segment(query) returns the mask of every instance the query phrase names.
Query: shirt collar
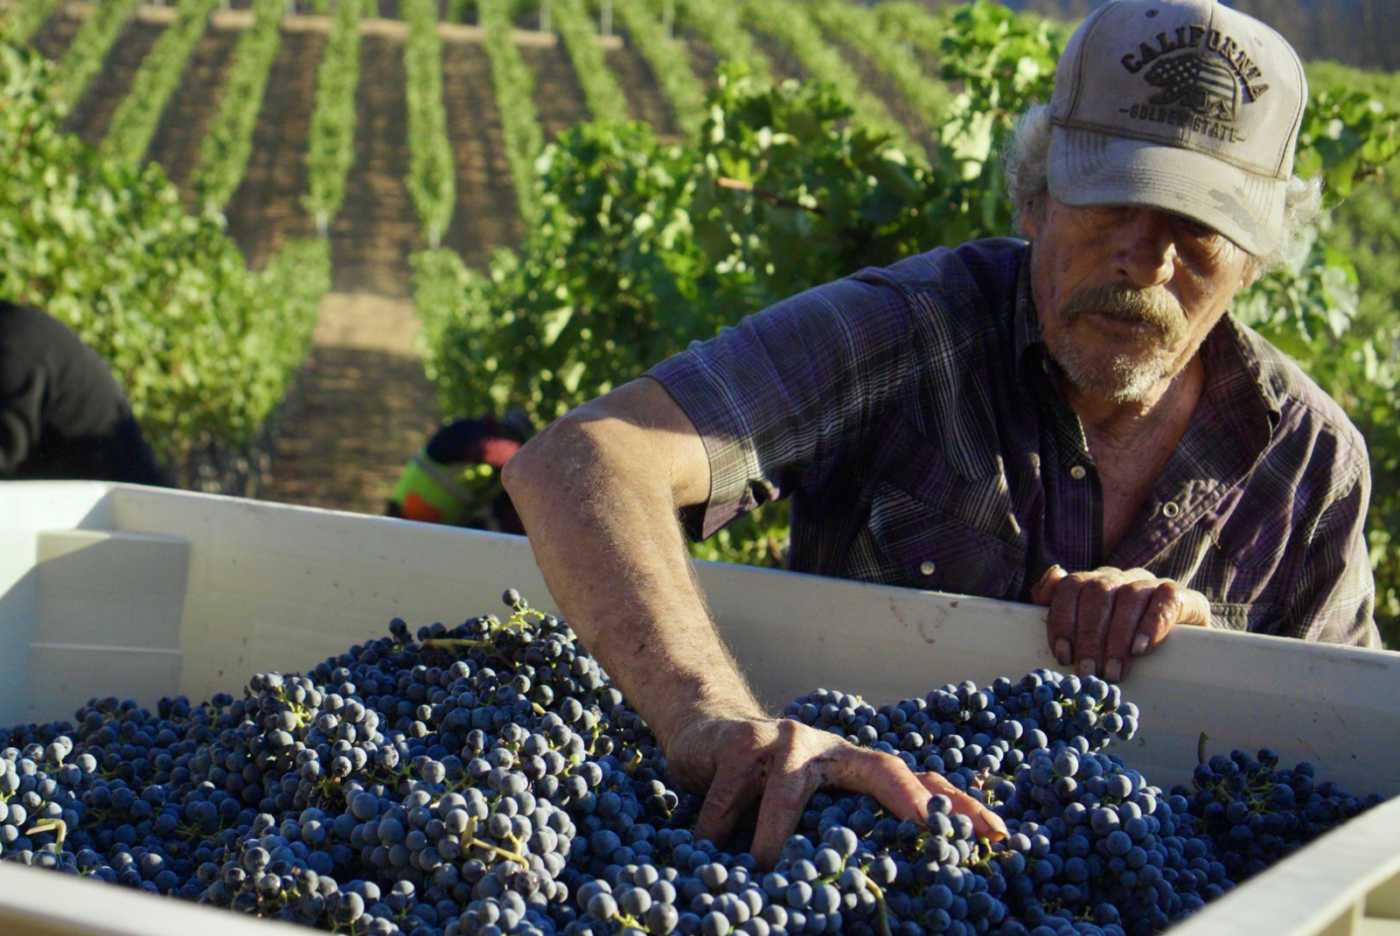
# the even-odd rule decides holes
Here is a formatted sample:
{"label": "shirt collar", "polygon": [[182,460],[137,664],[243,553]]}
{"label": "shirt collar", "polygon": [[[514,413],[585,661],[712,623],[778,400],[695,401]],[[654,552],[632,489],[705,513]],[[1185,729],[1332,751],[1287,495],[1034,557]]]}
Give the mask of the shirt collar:
{"label": "shirt collar", "polygon": [[1246,447],[1252,451],[1262,450],[1281,417],[1281,401],[1276,387],[1264,376],[1261,360],[1239,323],[1228,312],[1210,332],[1202,346],[1201,352],[1206,374],[1206,383],[1202,393],[1250,444]]}
{"label": "shirt collar", "polygon": [[1012,326],[1016,367],[1024,377],[1025,369],[1032,358],[1043,366],[1042,351],[1032,349],[1043,349],[1043,335],[1035,306],[1031,281],[1031,248],[1029,243],[1021,253],[1015,294]]}

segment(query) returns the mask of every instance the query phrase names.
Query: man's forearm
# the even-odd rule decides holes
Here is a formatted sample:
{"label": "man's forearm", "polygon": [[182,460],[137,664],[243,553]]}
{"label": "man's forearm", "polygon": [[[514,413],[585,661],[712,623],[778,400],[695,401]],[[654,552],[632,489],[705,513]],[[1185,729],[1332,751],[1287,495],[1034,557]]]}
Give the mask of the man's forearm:
{"label": "man's forearm", "polygon": [[688,718],[698,713],[756,717],[761,711],[715,630],[694,577],[678,522],[673,491],[640,430],[613,420],[563,421],[553,426],[510,460],[505,477],[507,489],[522,519],[548,587],[576,632],[665,744]]}

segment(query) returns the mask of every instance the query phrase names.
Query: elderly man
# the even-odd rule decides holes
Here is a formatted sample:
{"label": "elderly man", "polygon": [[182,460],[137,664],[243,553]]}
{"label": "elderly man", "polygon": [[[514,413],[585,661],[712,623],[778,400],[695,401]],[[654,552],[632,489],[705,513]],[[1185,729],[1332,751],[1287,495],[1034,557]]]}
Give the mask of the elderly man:
{"label": "elderly man", "polygon": [[753,852],[771,861],[815,788],[827,784],[872,794],[898,817],[924,819],[930,791],[948,793],[984,835],[1000,832],[999,819],[935,774],[913,774],[897,759],[769,715],[756,702],[717,637],[687,562],[677,510],[690,534],[704,536],[765,501],[792,496],[791,567],[804,571],[1047,604],[1049,647],[1061,664],[1115,679],[1183,624],[1369,645],[1378,644],[1363,524],[1370,484],[1364,443],[1338,407],[1286,357],[1227,314],[1232,298],[1287,248],[1288,236],[1317,205],[1317,189],[1290,174],[1307,85],[1295,51],[1265,24],[1209,0],[1110,2],[1085,19],[1059,63],[1052,103],[1024,118],[1007,171],[1026,242],[1000,238],[933,250],[884,269],[868,269],[779,303],[556,422],[507,465],[505,477],[553,596],[661,739],[678,780],[708,792],[696,832],[722,839],[749,805],[760,801]]}

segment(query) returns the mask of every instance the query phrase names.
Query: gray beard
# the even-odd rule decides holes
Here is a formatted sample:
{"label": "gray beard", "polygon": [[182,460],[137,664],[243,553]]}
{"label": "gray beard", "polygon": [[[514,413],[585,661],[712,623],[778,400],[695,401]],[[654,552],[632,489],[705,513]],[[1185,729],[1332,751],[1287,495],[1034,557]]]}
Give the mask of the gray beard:
{"label": "gray beard", "polygon": [[1103,397],[1115,403],[1132,403],[1144,401],[1162,380],[1173,375],[1175,361],[1170,349],[1181,341],[1187,328],[1184,314],[1175,299],[1163,289],[1137,289],[1121,286],[1104,286],[1078,290],[1068,298],[1061,312],[1068,326],[1086,314],[1097,311],[1128,321],[1149,326],[1155,333],[1152,344],[1135,353],[1117,354],[1105,359],[1090,354],[1072,340],[1062,341],[1063,347],[1049,347],[1051,356],[1069,381],[1081,391]]}
{"label": "gray beard", "polygon": [[1159,383],[1173,374],[1173,361],[1165,349],[1155,348],[1143,355],[1115,355],[1106,361],[1087,354],[1077,344],[1063,349],[1050,349],[1050,355],[1069,382],[1082,392],[1102,397],[1114,403],[1133,403],[1145,401]]}

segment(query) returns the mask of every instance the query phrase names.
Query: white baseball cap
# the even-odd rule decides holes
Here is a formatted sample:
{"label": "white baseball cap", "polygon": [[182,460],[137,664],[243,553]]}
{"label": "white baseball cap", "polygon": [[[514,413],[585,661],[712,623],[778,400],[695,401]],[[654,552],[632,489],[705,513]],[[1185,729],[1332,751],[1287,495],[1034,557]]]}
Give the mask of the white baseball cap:
{"label": "white baseball cap", "polygon": [[1285,191],[1292,172],[1297,136],[1307,98],[1306,80],[1299,56],[1281,35],[1256,19],[1211,0],[1113,0],[1090,14],[1072,36],[1057,67],[1051,110],[1052,132],[1048,170],[1049,193],[1069,205],[1140,204],[1180,213],[1217,230],[1254,255],[1269,253],[1282,240]]}

